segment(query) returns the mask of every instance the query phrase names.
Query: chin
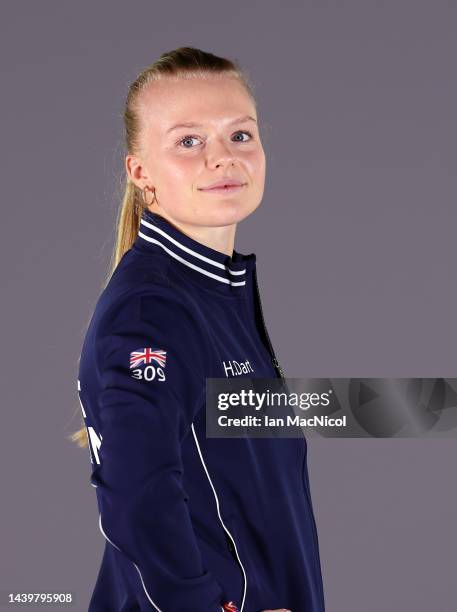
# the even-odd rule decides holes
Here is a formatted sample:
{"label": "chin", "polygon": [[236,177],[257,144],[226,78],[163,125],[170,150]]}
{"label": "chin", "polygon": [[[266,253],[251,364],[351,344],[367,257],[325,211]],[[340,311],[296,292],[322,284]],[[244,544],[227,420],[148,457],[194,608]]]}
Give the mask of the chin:
{"label": "chin", "polygon": [[222,202],[218,203],[215,203],[211,210],[205,211],[205,216],[208,220],[208,225],[215,226],[219,226],[232,225],[241,222],[256,210],[259,204],[259,203]]}

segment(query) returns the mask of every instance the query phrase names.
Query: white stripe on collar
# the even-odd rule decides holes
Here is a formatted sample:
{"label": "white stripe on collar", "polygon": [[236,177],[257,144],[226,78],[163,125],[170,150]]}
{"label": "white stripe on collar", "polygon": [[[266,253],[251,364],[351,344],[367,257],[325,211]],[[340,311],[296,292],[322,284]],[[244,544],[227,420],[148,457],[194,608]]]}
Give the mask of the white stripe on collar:
{"label": "white stripe on collar", "polygon": [[[246,284],[246,281],[235,282],[217,275],[205,270],[198,266],[189,262],[180,256],[175,253],[159,241],[146,235],[139,231],[137,235],[149,242],[157,244],[161,247],[170,255],[182,263],[188,266],[193,269],[198,271],[209,277],[213,278],[227,284],[234,286],[242,286]],[[245,273],[246,270],[238,271],[234,272],[222,265],[217,262],[212,262],[221,266],[226,269],[233,274],[240,274]]]}
{"label": "white stripe on collar", "polygon": [[[161,235],[177,247],[193,256],[221,269],[233,275],[240,275],[246,273],[246,268],[239,270],[233,270],[221,263],[209,258],[182,244],[163,230],[141,218],[140,223]],[[198,271],[207,276],[227,284],[234,286],[244,286],[246,281],[235,282],[231,280],[210,272],[188,261],[170,249],[161,242],[145,234],[139,230],[138,236],[147,241],[156,244],[166,251],[170,255],[182,263],[193,269]]]}

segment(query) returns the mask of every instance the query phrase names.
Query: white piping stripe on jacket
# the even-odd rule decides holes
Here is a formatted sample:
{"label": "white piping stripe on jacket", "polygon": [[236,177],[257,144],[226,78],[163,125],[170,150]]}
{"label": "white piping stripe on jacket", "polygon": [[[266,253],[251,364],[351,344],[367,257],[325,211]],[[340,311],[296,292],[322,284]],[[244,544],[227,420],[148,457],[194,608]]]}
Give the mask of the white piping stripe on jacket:
{"label": "white piping stripe on jacket", "polygon": [[86,414],[80,397],[81,387],[80,381],[78,378],[77,383],[78,398],[79,402],[82,412],[84,420],[86,419]]}
{"label": "white piping stripe on jacket", "polygon": [[[157,240],[146,235],[139,231],[138,234],[140,237],[148,241],[156,244],[160,246],[169,254],[176,259],[180,261],[186,265],[204,274],[205,275],[230,285],[237,286],[241,286],[246,284],[246,281],[239,282],[235,282],[212,273],[205,270],[189,262],[181,257]],[[244,274],[245,270],[242,271]],[[226,269],[230,272],[228,268]]]}
{"label": "white piping stripe on jacket", "polygon": [[[132,561],[132,562],[139,574],[142,585],[144,590],[147,597],[150,602],[158,612],[162,612],[160,609],[154,602],[151,598],[146,588],[140,571],[137,565]],[[122,550],[108,538],[106,534],[103,529],[101,519],[101,514],[99,514],[99,526],[101,531],[103,535],[109,543],[113,545],[119,551],[124,554]]]}
{"label": "white piping stripe on jacket", "polygon": [[[196,257],[222,269],[225,269],[232,274],[237,275],[243,274],[247,271],[245,269],[238,271],[231,270],[230,268],[219,262],[213,260],[197,252],[182,244],[178,241],[169,235],[163,230],[148,222],[141,218],[140,222],[147,227],[157,232],[163,236],[178,247],[190,254]],[[143,237],[145,236],[142,234],[140,235]]]}
{"label": "white piping stripe on jacket", "polygon": [[[81,398],[81,384],[79,379],[77,379],[77,394],[79,402],[82,412],[84,420],[84,426],[86,430],[87,439],[89,440],[90,437],[89,434],[86,423],[86,413],[83,406]],[[88,446],[91,463],[93,463],[93,456],[91,444],[89,442]],[[91,482],[90,483],[94,488],[98,488],[96,487],[98,486]]]}
{"label": "white piping stripe on jacket", "polygon": [[240,612],[244,611],[243,610],[244,604],[246,596],[247,586],[247,579],[245,571],[240,559],[237,549],[236,544],[231,534],[225,525],[222,519],[220,512],[219,505],[219,501],[213,484],[210,477],[205,463],[203,458],[198,440],[196,434],[193,423],[192,422],[191,426],[196,446],[206,474],[215,497],[218,516],[223,528],[230,538],[234,546],[237,558],[240,565],[242,569],[244,577],[244,589],[243,598],[241,603]]}

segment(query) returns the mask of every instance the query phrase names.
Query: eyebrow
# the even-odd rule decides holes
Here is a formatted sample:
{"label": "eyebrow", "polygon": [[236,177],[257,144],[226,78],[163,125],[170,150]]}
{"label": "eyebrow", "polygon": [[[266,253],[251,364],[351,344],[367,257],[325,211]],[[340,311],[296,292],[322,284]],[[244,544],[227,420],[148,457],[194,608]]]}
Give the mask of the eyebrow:
{"label": "eyebrow", "polygon": [[[166,132],[166,135],[172,131],[183,127],[187,128],[198,127],[202,127],[202,124],[197,123],[193,122],[186,122],[177,124],[169,128]],[[249,115],[235,119],[228,124],[230,125],[251,121],[257,122],[255,118]]]}

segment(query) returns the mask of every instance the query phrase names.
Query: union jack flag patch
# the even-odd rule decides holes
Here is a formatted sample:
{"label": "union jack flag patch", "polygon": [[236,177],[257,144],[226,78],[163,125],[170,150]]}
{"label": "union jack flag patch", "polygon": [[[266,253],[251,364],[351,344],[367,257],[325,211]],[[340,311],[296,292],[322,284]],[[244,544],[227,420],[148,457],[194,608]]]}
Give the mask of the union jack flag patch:
{"label": "union jack flag patch", "polygon": [[153,348],[140,348],[130,353],[130,369],[135,368],[143,364],[147,364],[155,362],[162,367],[165,367],[166,363],[166,351],[161,349]]}
{"label": "union jack flag patch", "polygon": [[235,602],[231,601],[230,601],[223,604],[223,607],[226,612],[238,612],[238,608]]}

